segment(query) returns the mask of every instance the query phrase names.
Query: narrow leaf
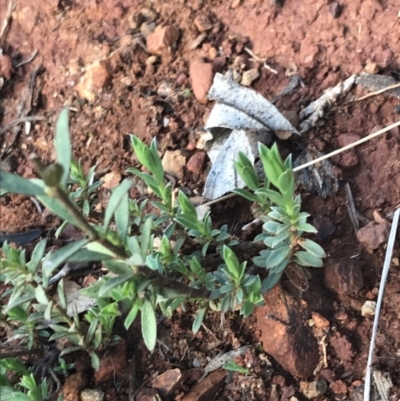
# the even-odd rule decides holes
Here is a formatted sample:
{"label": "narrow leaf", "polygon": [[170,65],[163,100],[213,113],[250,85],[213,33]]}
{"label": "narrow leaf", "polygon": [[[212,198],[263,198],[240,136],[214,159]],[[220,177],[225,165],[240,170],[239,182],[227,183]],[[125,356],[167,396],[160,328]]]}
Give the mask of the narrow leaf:
{"label": "narrow leaf", "polygon": [[126,330],[128,330],[136,318],[139,308],[136,302],[131,309],[129,313],[124,322],[124,326]]}
{"label": "narrow leaf", "polygon": [[130,279],[133,275],[133,271],[129,274],[125,274],[120,276],[114,277],[106,281],[102,286],[99,291],[99,296],[102,297],[106,295],[110,290],[124,283]]}
{"label": "narrow leaf", "polygon": [[28,271],[33,274],[36,270],[40,262],[43,257],[46,247],[47,241],[46,237],[45,239],[41,240],[35,247],[32,253],[31,259],[29,263],[27,265]]}
{"label": "narrow leaf", "polygon": [[123,196],[120,203],[115,212],[115,220],[117,228],[117,232],[120,239],[124,244],[127,236],[129,220],[129,197],[127,191]]}
{"label": "narrow leaf", "polygon": [[156,317],[155,312],[153,306],[149,300],[145,299],[142,306],[141,311],[141,317],[142,335],[146,346],[150,352],[153,352],[156,344],[157,332],[157,328]]}
{"label": "narrow leaf", "polygon": [[323,263],[322,259],[306,251],[297,251],[293,260],[293,261],[303,266],[309,266],[318,268],[319,267],[323,267]]}
{"label": "narrow leaf", "polygon": [[2,193],[7,193],[7,192],[19,194],[23,194],[29,196],[38,196],[44,194],[44,188],[37,185],[30,180],[25,179],[15,174],[0,170],[0,189]]}
{"label": "narrow leaf", "polygon": [[282,276],[283,272],[279,273],[275,273],[277,274],[271,273],[269,274],[267,278],[263,280],[261,292],[264,294],[270,290],[278,284]]}
{"label": "narrow leaf", "polygon": [[195,335],[198,331],[202,323],[206,312],[206,308],[200,308],[197,313],[196,316],[196,317],[193,323],[192,330]]}
{"label": "narrow leaf", "polygon": [[105,213],[104,222],[103,226],[104,230],[107,230],[111,220],[116,210],[122,201],[124,197],[128,192],[133,184],[133,180],[129,179],[125,179],[113,192],[109,200]]}
{"label": "narrow leaf", "polygon": [[45,291],[41,285],[38,285],[35,289],[35,296],[37,300],[40,304],[47,305],[49,302],[48,298]]}
{"label": "narrow leaf", "polygon": [[322,258],[326,257],[325,251],[324,250],[320,245],[313,241],[309,239],[306,239],[302,238],[302,239],[298,241],[299,245],[304,249],[310,253],[317,257]]}
{"label": "narrow leaf", "polygon": [[268,258],[266,264],[267,262],[267,268],[271,268],[278,265],[279,264],[288,256],[290,251],[290,247],[288,246],[284,246],[282,247],[281,247],[271,251],[271,253]]}
{"label": "narrow leaf", "polygon": [[63,169],[63,172],[61,180],[61,185],[65,187],[67,186],[71,163],[72,153],[71,143],[69,131],[68,108],[64,108],[61,112],[57,120],[56,125],[54,144],[55,146],[57,158],[57,163],[61,165]]}

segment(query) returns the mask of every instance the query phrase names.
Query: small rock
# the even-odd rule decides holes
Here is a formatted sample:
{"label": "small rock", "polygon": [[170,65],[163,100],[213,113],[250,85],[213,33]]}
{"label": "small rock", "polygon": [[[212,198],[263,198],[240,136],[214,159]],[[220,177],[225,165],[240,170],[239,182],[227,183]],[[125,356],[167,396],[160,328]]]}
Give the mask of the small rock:
{"label": "small rock", "polygon": [[121,180],[121,175],[120,173],[111,171],[113,172],[111,172],[103,176],[101,179],[103,182],[102,186],[103,188],[112,189],[118,186]]}
{"label": "small rock", "polygon": [[247,87],[251,85],[255,80],[259,78],[260,74],[257,68],[254,68],[247,71],[243,72],[241,83],[242,85]]}
{"label": "small rock", "polygon": [[302,391],[305,397],[309,399],[313,399],[318,397],[324,394],[327,390],[327,383],[323,380],[316,380],[310,383],[307,383],[307,385]]}
{"label": "small rock", "polygon": [[80,395],[82,390],[87,386],[88,380],[87,375],[85,371],[80,371],[80,372],[72,374],[67,377],[63,386],[62,392],[64,401],[75,401],[80,399]]}
{"label": "small rock", "polygon": [[206,33],[202,33],[199,35],[192,41],[190,43],[188,46],[189,51],[190,50],[193,50],[199,47],[207,36],[207,34]]}
{"label": "small rock", "polygon": [[360,266],[352,261],[346,260],[339,262],[326,262],[324,270],[324,282],[326,287],[332,291],[340,295],[347,294],[357,294],[364,284],[362,270]]}
{"label": "small rock", "polygon": [[213,25],[208,17],[203,15],[203,16],[200,15],[195,18],[194,23],[199,32],[201,33],[205,31],[207,31],[213,28]]}
{"label": "small rock", "polygon": [[199,382],[192,387],[189,392],[181,401],[207,401],[212,400],[218,391],[220,390],[224,383],[226,376],[226,372],[223,370],[217,370],[210,373],[203,381]]}
{"label": "small rock", "polygon": [[136,401],[159,401],[160,399],[160,397],[155,389],[150,389],[145,387],[140,390],[139,391],[135,398]]}
{"label": "small rock", "polygon": [[359,229],[357,233],[357,238],[359,242],[363,245],[370,254],[381,245],[387,242],[389,236],[390,226],[384,223],[378,224],[375,222],[370,222],[365,226]]}
{"label": "small rock", "polygon": [[146,39],[154,32],[156,28],[156,24],[154,22],[146,21],[141,25],[140,30],[140,32],[145,39]]}
{"label": "small rock", "polygon": [[81,396],[81,401],[103,401],[104,396],[104,392],[100,390],[96,389],[86,389],[82,391]]}
{"label": "small rock", "polygon": [[161,396],[166,397],[170,395],[174,390],[182,379],[182,374],[179,368],[174,369],[170,369],[156,377],[153,382],[153,388],[155,388]]}
{"label": "small rock", "polygon": [[163,157],[162,161],[162,165],[165,172],[171,174],[179,179],[183,179],[184,173],[184,168],[186,164],[186,159],[182,154],[182,150],[176,150],[174,151],[166,151]]}
{"label": "small rock", "polygon": [[376,63],[374,62],[368,61],[364,68],[364,70],[368,73],[373,74],[377,74],[379,71],[379,69]]}
{"label": "small rock", "polygon": [[107,353],[105,357],[101,359],[100,366],[99,370],[95,372],[95,383],[101,383],[113,379],[118,373],[125,369],[128,363],[126,353],[126,343],[124,339],[121,339],[119,343],[107,349]]}
{"label": "small rock", "polygon": [[76,88],[78,92],[80,97],[86,99],[90,102],[93,102],[96,94],[102,90],[105,86],[109,84],[111,76],[110,71],[110,67],[108,61],[104,60],[100,60],[87,67],[84,76],[80,80]]}
{"label": "small rock", "polygon": [[366,301],[363,305],[361,311],[362,316],[373,316],[375,315],[376,307],[376,302],[372,301]]}
{"label": "small rock", "polygon": [[200,60],[195,60],[191,62],[189,70],[192,87],[194,95],[199,102],[205,104],[208,102],[208,92],[211,87],[213,78],[213,66],[211,63],[207,63]]}
{"label": "small rock", "polygon": [[354,351],[352,345],[348,340],[346,336],[343,335],[337,332],[333,334],[335,335],[331,335],[329,341],[330,341],[330,345],[333,349],[337,357],[342,363],[346,363],[346,362],[350,363],[352,360],[354,355]]}
{"label": "small rock", "polygon": [[347,394],[348,391],[347,386],[342,380],[337,380],[333,382],[329,386],[333,393],[338,394],[344,395]]}
{"label": "small rock", "polygon": [[172,49],[176,43],[179,37],[179,28],[172,26],[166,26],[164,27],[157,27],[155,31],[149,35],[146,39],[147,51],[152,54],[159,55],[166,52],[170,53]]}
{"label": "small rock", "polygon": [[206,156],[204,152],[198,152],[193,155],[190,158],[186,166],[189,171],[195,174],[201,174],[203,171],[204,166],[205,162],[205,156]]}
{"label": "small rock", "polygon": [[11,77],[12,72],[13,68],[11,58],[7,55],[0,55],[0,77],[3,77],[9,80]]}
{"label": "small rock", "polygon": [[329,320],[324,317],[320,314],[316,312],[312,312],[311,315],[316,327],[319,328],[328,328],[330,325]]}
{"label": "small rock", "polygon": [[280,285],[277,285],[264,296],[266,304],[256,309],[257,326],[256,331],[261,333],[261,340],[265,352],[273,357],[282,367],[293,375],[305,378],[312,375],[314,370],[318,363],[319,359],[318,345],[310,327],[304,325],[300,317],[301,313],[290,316],[289,326],[280,321],[287,322],[289,318],[289,314],[284,297],[288,298],[288,294],[283,295],[283,291]]}
{"label": "small rock", "polygon": [[232,0],[231,7],[233,9],[235,9],[240,6],[241,2],[241,0]]}
{"label": "small rock", "polygon": [[172,84],[164,81],[159,86],[157,90],[157,94],[162,97],[165,98],[167,98],[174,94],[174,88]]}
{"label": "small rock", "polygon": [[340,16],[341,12],[341,6],[338,2],[334,1],[329,4],[328,9],[329,12],[333,18],[337,18]]}

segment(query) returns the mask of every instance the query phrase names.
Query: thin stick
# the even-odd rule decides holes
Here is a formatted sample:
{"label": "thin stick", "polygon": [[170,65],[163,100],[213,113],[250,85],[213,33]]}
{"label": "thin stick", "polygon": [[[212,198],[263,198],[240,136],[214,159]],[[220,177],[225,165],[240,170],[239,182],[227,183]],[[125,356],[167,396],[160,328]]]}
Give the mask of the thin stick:
{"label": "thin stick", "polygon": [[398,88],[400,87],[400,83],[398,83],[389,86],[382,89],[368,94],[359,98],[349,101],[349,103],[354,102],[356,102],[369,98],[380,94],[393,89]]}
{"label": "thin stick", "polygon": [[[396,127],[400,126],[400,121],[392,124],[359,140],[352,143],[334,151],[304,164],[300,166],[294,168],[293,171],[296,172],[303,169],[311,166],[322,161],[330,158],[341,153],[359,145],[372,139]],[[203,204],[205,206],[210,206],[221,201],[232,198],[237,195],[235,193],[231,193],[216,199],[212,200]]]}
{"label": "thin stick", "polygon": [[9,0],[7,11],[5,15],[5,17],[0,33],[0,48],[3,44],[3,40],[4,41],[7,30],[8,25],[11,18],[12,13],[15,7],[15,5],[14,0]]}
{"label": "thin stick", "polygon": [[31,56],[31,57],[26,60],[21,62],[14,67],[17,68],[18,68],[30,62],[35,58],[38,53],[38,50],[35,50]]}
{"label": "thin stick", "polygon": [[292,170],[295,172],[315,164],[332,157],[350,149],[370,140],[396,127],[400,126],[400,121],[392,124],[361,139],[343,147],[330,153],[313,160],[295,168]]}
{"label": "thin stick", "polygon": [[366,371],[364,391],[364,401],[370,401],[371,381],[371,377],[372,363],[379,320],[384,291],[391,262],[396,236],[400,215],[400,208],[396,210],[393,218],[392,225],[389,237],[382,273],[376,308],[373,327],[370,347],[368,357],[367,367]]}
{"label": "thin stick", "polygon": [[15,120],[9,124],[5,127],[0,130],[0,135],[1,135],[8,131],[12,127],[28,121],[42,121],[46,119],[45,117],[39,116],[29,116],[27,117],[23,117]]}

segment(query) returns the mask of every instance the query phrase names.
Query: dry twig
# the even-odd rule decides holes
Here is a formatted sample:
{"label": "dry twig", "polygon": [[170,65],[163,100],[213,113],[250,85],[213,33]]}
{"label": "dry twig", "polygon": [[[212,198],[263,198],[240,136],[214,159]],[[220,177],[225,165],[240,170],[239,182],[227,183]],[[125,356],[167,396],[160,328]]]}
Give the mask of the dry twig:
{"label": "dry twig", "polygon": [[15,4],[14,0],[9,0],[9,1],[6,14],[5,13],[3,24],[0,31],[0,47],[2,47],[4,41],[6,36],[10,20],[11,20],[12,12],[14,11],[16,3]]}

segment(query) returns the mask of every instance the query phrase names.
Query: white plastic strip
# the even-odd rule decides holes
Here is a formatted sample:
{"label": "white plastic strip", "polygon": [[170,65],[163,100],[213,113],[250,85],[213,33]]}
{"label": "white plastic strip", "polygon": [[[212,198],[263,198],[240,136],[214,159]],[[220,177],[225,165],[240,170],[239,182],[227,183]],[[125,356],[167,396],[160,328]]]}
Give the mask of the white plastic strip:
{"label": "white plastic strip", "polygon": [[386,283],[390,265],[393,252],[399,220],[400,214],[400,208],[395,211],[390,232],[387,249],[385,257],[380,285],[377,302],[376,310],[373,327],[371,341],[368,358],[365,380],[364,393],[364,401],[370,401],[371,383],[371,377],[372,363],[379,320],[384,291]]}

